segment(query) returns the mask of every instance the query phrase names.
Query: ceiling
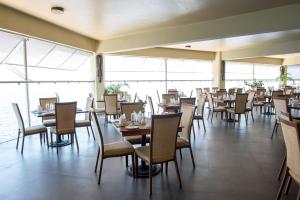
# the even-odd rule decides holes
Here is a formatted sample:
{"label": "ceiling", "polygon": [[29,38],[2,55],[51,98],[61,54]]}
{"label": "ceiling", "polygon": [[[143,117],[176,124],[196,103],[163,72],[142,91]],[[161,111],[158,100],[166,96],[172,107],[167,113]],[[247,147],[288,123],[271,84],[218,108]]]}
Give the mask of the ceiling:
{"label": "ceiling", "polygon": [[288,59],[286,58],[300,57],[300,53],[290,53],[292,54],[287,54],[277,55],[267,56],[270,57],[275,58]]}
{"label": "ceiling", "polygon": [[[247,1],[235,0],[146,0],[64,0],[0,0],[1,3],[21,11],[53,23],[90,37],[100,40],[161,28],[166,27],[192,23],[229,16],[291,4],[295,3],[299,3],[299,0],[250,0]],[[62,15],[55,15],[50,12],[50,8],[57,5],[65,7],[65,13]]]}
{"label": "ceiling", "polygon": [[[282,42],[286,42],[294,40],[300,40],[300,29],[285,31],[268,33],[252,35],[236,37],[228,38],[213,40],[197,42],[188,43],[166,46],[165,47],[169,48],[186,49],[190,50],[209,51],[217,52],[220,51],[224,52],[225,51],[237,50],[247,48],[254,47],[260,45],[278,43]],[[191,47],[187,49],[186,45],[190,45]]]}

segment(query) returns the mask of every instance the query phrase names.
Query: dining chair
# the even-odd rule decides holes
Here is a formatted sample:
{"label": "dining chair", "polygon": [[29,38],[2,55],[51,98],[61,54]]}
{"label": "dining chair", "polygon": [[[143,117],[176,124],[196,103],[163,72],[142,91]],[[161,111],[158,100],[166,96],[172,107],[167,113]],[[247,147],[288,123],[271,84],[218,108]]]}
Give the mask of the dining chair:
{"label": "dining chair", "polygon": [[[59,137],[63,136],[64,135],[71,135],[71,142],[73,145],[74,141],[74,137],[75,137],[77,149],[79,152],[79,147],[77,137],[75,125],[76,111],[77,102],[66,102],[62,103],[56,103],[55,106],[56,127],[51,127],[50,131],[51,137],[51,143],[52,141],[52,135],[53,133],[56,137],[56,141],[59,141]],[[57,155],[58,153],[58,146],[57,148]]]}
{"label": "dining chair", "polygon": [[94,139],[95,141],[95,136],[93,131],[91,127],[91,110],[93,107],[94,98],[92,97],[87,97],[85,111],[86,109],[87,113],[85,113],[85,118],[82,120],[76,120],[75,123],[75,127],[77,128],[86,127],[88,135],[90,138],[89,128],[90,128]]}
{"label": "dining chair", "polygon": [[251,113],[252,120],[254,121],[253,110],[253,106],[255,94],[255,91],[252,91],[248,93],[248,96],[246,106],[246,111],[248,116],[248,113]]}
{"label": "dining chair", "polygon": [[241,115],[242,114],[244,114],[246,123],[247,125],[248,118],[247,120],[246,109],[246,105],[248,97],[248,94],[243,94],[237,93],[236,96],[235,103],[235,107],[233,108],[229,108],[226,110],[228,114],[233,114],[234,116],[234,120],[235,118],[235,116],[238,115],[238,121],[240,121]]}
{"label": "dining chair", "polygon": [[272,139],[275,132],[277,133],[278,129],[278,128],[280,124],[279,118],[280,118],[282,112],[287,113],[288,111],[288,100],[286,98],[282,97],[274,97],[272,101],[273,101],[275,108],[275,121],[271,136]]}
{"label": "dining chair", "polygon": [[265,106],[269,107],[271,109],[275,109],[274,103],[273,99],[280,96],[284,94],[283,91],[279,90],[275,91],[272,91],[272,95],[270,96],[272,96],[271,101],[265,104]]}
{"label": "dining chair", "polygon": [[[223,97],[227,95],[227,94],[226,90],[219,90],[217,91],[216,91],[215,95],[217,99],[223,99]],[[225,107],[227,105],[225,103],[217,102],[216,104],[217,106],[221,106]]]}
{"label": "dining chair", "polygon": [[[138,113],[142,108],[143,107],[143,103],[137,102],[139,103],[121,103],[121,114],[125,114],[126,118],[127,121],[131,121],[131,113],[136,112]],[[126,136],[125,135],[124,140],[130,142],[132,144],[141,144],[141,140],[142,136],[138,135],[139,136]],[[146,137],[146,142],[149,142],[150,140],[150,138],[148,137]],[[127,164],[127,161],[126,162]]]}
{"label": "dining chair", "polygon": [[300,139],[299,141],[300,135],[299,133],[300,129],[300,124],[292,121],[288,121],[282,118],[280,118],[280,124],[281,124],[284,141],[287,153],[286,168],[285,172],[278,191],[276,198],[276,200],[278,200],[281,198],[284,187],[286,187],[286,193],[289,189],[289,188],[291,180],[295,181],[295,182],[298,186],[298,190],[297,199],[300,199],[300,145]]}
{"label": "dining chair", "polygon": [[93,172],[97,173],[98,163],[100,158],[100,167],[99,171],[98,184],[100,184],[101,177],[102,173],[103,164],[103,160],[108,158],[128,156],[131,155],[132,159],[132,164],[133,176],[135,176],[135,170],[134,155],[134,151],[135,151],[133,147],[129,142],[125,141],[114,142],[110,143],[104,144],[104,141],[99,121],[98,120],[97,115],[94,111],[90,114],[92,115],[91,119],[92,125],[92,129],[94,130],[98,143],[98,149],[95,167]]}
{"label": "dining chair", "polygon": [[236,88],[236,93],[239,94],[243,93],[243,88]]}
{"label": "dining chair", "polygon": [[21,155],[22,154],[23,154],[24,147],[25,137],[28,136],[36,134],[40,134],[40,142],[42,145],[42,138],[43,136],[46,137],[47,145],[49,146],[47,134],[47,128],[43,125],[30,126],[25,128],[24,122],[19,107],[17,103],[12,103],[12,105],[15,115],[17,119],[18,125],[18,135],[16,149],[18,149],[19,139],[22,133],[23,136],[22,141]]}
{"label": "dining chair", "polygon": [[217,87],[212,87],[212,92],[214,93],[218,91],[220,89]]}
{"label": "dining chair", "polygon": [[256,92],[255,97],[256,95],[256,98],[253,104],[254,108],[255,106],[257,111],[258,106],[260,109],[260,113],[262,113],[262,109],[266,103],[264,95],[265,95],[266,91],[266,89],[264,88],[257,88],[255,92]]}
{"label": "dining chair", "polygon": [[199,99],[203,92],[202,93],[202,88],[196,88],[196,95],[197,99]]}
{"label": "dining chair", "polygon": [[204,119],[204,108],[206,100],[206,95],[201,95],[198,100],[197,103],[197,105],[196,114],[194,115],[194,119],[197,120],[198,124],[199,129],[200,127],[199,120],[202,120],[203,124],[204,131],[206,132],[206,129]]}
{"label": "dining chair", "polygon": [[211,93],[207,93],[208,100],[209,104],[209,111],[207,119],[209,119],[211,113],[211,123],[212,121],[214,112],[215,113],[219,113],[219,112],[221,113],[221,117],[223,120],[223,113],[226,112],[226,108],[222,106],[218,106],[216,107],[214,106],[213,97]]}
{"label": "dining chair", "polygon": [[179,134],[179,137],[177,137],[176,146],[176,150],[177,148],[180,152],[180,156],[182,160],[182,156],[181,149],[183,149],[188,148],[190,152],[191,157],[193,166],[194,169],[195,167],[194,157],[193,154],[191,144],[191,131],[193,123],[194,116],[196,107],[192,105],[183,105],[181,110],[182,114],[180,125],[183,126],[182,130]]}
{"label": "dining chair", "polygon": [[210,92],[210,88],[208,87],[204,87],[203,90],[204,93],[206,93]]}
{"label": "dining chair", "polygon": [[175,162],[175,166],[180,188],[182,188],[182,185],[176,157],[176,143],[178,134],[178,130],[181,117],[181,112],[176,114],[154,115],[153,114],[151,124],[151,138],[150,145],[148,146],[137,147],[135,150],[135,159],[136,167],[138,162],[138,157],[144,161],[149,164],[150,195],[152,195],[152,165],[159,164],[167,163],[171,161]]}
{"label": "dining chair", "polygon": [[189,98],[185,97],[181,97],[179,100],[179,104],[181,108],[182,105],[187,105],[185,104],[190,105],[195,105],[196,99],[195,97]]}
{"label": "dining chair", "polygon": [[[48,98],[39,98],[40,105],[42,109],[42,110],[46,110],[47,105],[53,104],[53,105],[58,102],[58,98],[56,97],[52,97]],[[55,120],[55,116],[44,116],[46,117],[42,117],[42,121],[43,125],[47,127],[51,127],[55,126],[56,122]]]}
{"label": "dining chair", "polygon": [[171,101],[171,99],[175,99],[176,101],[176,94],[171,94],[173,93],[169,94],[162,94],[162,98],[165,104],[166,103],[170,103]]}
{"label": "dining chair", "polygon": [[178,100],[178,90],[176,89],[168,89],[168,94],[174,94],[175,95],[175,99]]}
{"label": "dining chair", "polygon": [[[158,90],[156,91],[158,99],[158,102],[160,105],[161,101],[160,96]],[[158,105],[157,112],[158,114],[159,112],[159,107]]]}
{"label": "dining chair", "polygon": [[235,88],[229,88],[228,93],[229,96],[234,96],[235,94]]}
{"label": "dining chair", "polygon": [[118,109],[118,103],[117,98],[118,100],[118,95],[116,94],[105,94],[104,96],[105,112],[105,122],[108,123],[108,117],[111,116],[115,116],[119,114]]}

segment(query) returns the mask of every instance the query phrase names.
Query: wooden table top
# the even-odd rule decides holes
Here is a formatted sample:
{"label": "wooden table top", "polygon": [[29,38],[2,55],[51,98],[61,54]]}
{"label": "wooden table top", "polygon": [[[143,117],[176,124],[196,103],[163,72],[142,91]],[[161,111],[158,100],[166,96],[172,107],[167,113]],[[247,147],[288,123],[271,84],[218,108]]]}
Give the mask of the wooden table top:
{"label": "wooden table top", "polygon": [[173,104],[169,103],[165,104],[163,103],[159,103],[158,106],[164,108],[171,109],[169,108],[179,109],[180,107],[180,105],[178,104]]}
{"label": "wooden table top", "polygon": [[[42,111],[40,112],[36,110],[31,112],[33,113],[31,114],[33,114],[37,117],[42,117],[55,116],[55,111]],[[90,111],[79,109],[81,108],[77,108],[76,113],[77,114],[83,113],[87,113]]]}
{"label": "wooden table top", "polygon": [[214,102],[223,103],[230,103],[235,102],[235,98],[226,98],[228,97],[221,99],[219,99],[215,97],[213,100]]}
{"label": "wooden table top", "polygon": [[[123,102],[127,102],[127,100],[117,100],[117,102],[120,102],[118,103]],[[104,103],[104,99],[102,100],[98,100],[95,102],[99,102],[102,103],[100,102]]]}

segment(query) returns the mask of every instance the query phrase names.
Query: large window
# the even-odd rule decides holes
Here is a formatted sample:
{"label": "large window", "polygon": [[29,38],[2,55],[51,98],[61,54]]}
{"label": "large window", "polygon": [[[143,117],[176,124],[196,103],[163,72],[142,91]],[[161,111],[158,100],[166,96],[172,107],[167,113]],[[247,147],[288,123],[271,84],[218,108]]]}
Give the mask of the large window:
{"label": "large window", "polygon": [[191,91],[198,87],[211,87],[212,81],[212,61],[180,59],[159,58],[149,57],[118,56],[113,55],[107,55],[105,58],[105,79],[106,85],[121,83],[125,83],[129,86],[124,86],[133,98],[136,92],[140,98],[145,99],[147,95],[151,96],[155,105],[158,101],[157,92],[160,94],[165,93],[170,88],[179,90],[188,96],[190,95]]}
{"label": "large window", "polygon": [[287,68],[287,72],[289,77],[293,79],[288,81],[288,85],[290,85],[299,86],[300,84],[300,65],[296,65],[292,66],[288,66]]}
{"label": "large window", "polygon": [[226,62],[225,71],[225,86],[228,90],[228,88],[241,87],[245,87],[245,81],[261,80],[264,84],[264,87],[269,87],[278,88],[278,83],[277,78],[279,77],[280,71],[280,66],[276,65],[264,64],[255,64],[251,63],[235,62]]}
{"label": "large window", "polygon": [[92,54],[84,51],[67,47],[52,43],[31,38],[27,38],[5,32],[0,32],[0,90],[1,94],[0,113],[0,143],[7,140],[17,137],[17,122],[10,103],[18,102],[26,126],[29,124],[33,125],[41,123],[41,119],[30,114],[32,110],[36,109],[39,103],[39,98],[44,97],[55,97],[57,92],[61,101],[77,101],[77,106],[83,108],[88,94],[93,92],[94,82],[91,72],[91,66],[90,59]]}

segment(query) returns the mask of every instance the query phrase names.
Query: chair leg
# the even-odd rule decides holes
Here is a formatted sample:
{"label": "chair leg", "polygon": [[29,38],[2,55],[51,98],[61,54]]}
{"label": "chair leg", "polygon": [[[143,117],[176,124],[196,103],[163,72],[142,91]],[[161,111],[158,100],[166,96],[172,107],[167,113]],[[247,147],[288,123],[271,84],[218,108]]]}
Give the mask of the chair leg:
{"label": "chair leg", "polygon": [[212,112],[211,117],[211,123],[213,119],[213,113],[215,112]]}
{"label": "chair leg", "polygon": [[58,140],[58,136],[59,137],[57,133],[56,135],[56,139],[57,147],[56,145],[57,154],[58,156],[58,150],[59,146],[58,148],[58,142],[57,144]]}
{"label": "chair leg", "polygon": [[287,183],[286,185],[284,194],[287,195],[288,194],[291,183],[292,179],[291,176],[288,176]]}
{"label": "chair leg", "polygon": [[94,172],[96,173],[97,171],[98,164],[100,153],[100,149],[98,146],[98,151],[96,161]]}
{"label": "chair leg", "polygon": [[181,161],[182,159],[182,153],[181,148],[179,149],[180,155]]}
{"label": "chair leg", "polygon": [[201,121],[203,122],[204,132],[206,132],[206,129],[204,119]]}
{"label": "chair leg", "polygon": [[46,132],[45,131],[44,135],[46,139],[46,142],[49,149],[49,146],[48,133]]}
{"label": "chair leg", "polygon": [[135,179],[136,177],[135,167],[134,158],[134,154],[131,154],[132,170],[132,175]]}
{"label": "chair leg", "polygon": [[175,157],[174,163],[175,161],[175,165],[177,176],[179,183],[180,188],[182,188],[182,186],[180,174],[178,167],[178,164],[176,159]]}
{"label": "chair leg", "polygon": [[253,110],[252,112],[251,110],[251,116],[254,123],[254,121]]}
{"label": "chair leg", "polygon": [[210,109],[207,117],[207,121],[208,120],[211,112]]}
{"label": "chair leg", "polygon": [[150,193],[149,193],[151,197],[152,193],[152,165],[153,164],[149,163],[149,173],[150,187]]}
{"label": "chair leg", "polygon": [[90,128],[93,136],[94,141],[95,139],[95,135],[93,130],[91,126]]}
{"label": "chair leg", "polygon": [[138,177],[138,163],[139,165],[138,161],[138,157],[135,153],[134,155],[135,159],[135,171],[136,175],[134,176]]}
{"label": "chair leg", "polygon": [[18,149],[19,140],[20,134],[20,130],[18,130],[18,135],[17,142],[16,149]]}
{"label": "chair leg", "polygon": [[79,150],[79,148],[77,136],[76,131],[74,134],[76,142],[77,148],[78,152]]}
{"label": "chair leg", "polygon": [[128,156],[126,154],[125,158],[126,164],[126,168],[128,168]]}
{"label": "chair leg", "polygon": [[168,162],[166,162],[165,170],[165,174],[168,175]]}
{"label": "chair leg", "polygon": [[248,124],[248,116],[247,118],[246,113],[244,113],[246,125]]}
{"label": "chair leg", "polygon": [[25,135],[23,135],[22,143],[21,154],[23,154],[24,144],[25,139]]}
{"label": "chair leg", "polygon": [[199,129],[200,127],[199,120],[197,120],[198,126]]}
{"label": "chair leg", "polygon": [[42,146],[42,133],[38,134],[40,135],[40,143]]}
{"label": "chair leg", "polygon": [[278,175],[277,174],[277,178],[279,181],[284,170],[286,170],[286,155],[285,155],[280,168]]}
{"label": "chair leg", "polygon": [[286,170],[283,178],[280,185],[276,198],[276,200],[279,200],[281,196],[283,188],[285,184],[288,174],[288,170]]}
{"label": "chair leg", "polygon": [[192,122],[192,128],[194,137],[195,139],[195,132],[193,123]]}
{"label": "chair leg", "polygon": [[193,167],[194,169],[195,167],[195,165],[194,158],[191,146],[189,148],[192,161]]}
{"label": "chair leg", "polygon": [[86,127],[87,129],[88,136],[90,137],[90,135],[88,127]]}
{"label": "chair leg", "polygon": [[277,122],[275,122],[271,136],[271,140],[272,139],[275,132],[276,132],[277,126]]}
{"label": "chair leg", "polygon": [[98,184],[100,184],[101,177],[103,165],[103,158],[101,155],[100,166],[99,175],[98,180]]}

